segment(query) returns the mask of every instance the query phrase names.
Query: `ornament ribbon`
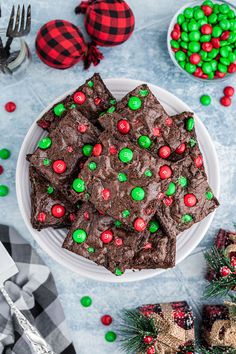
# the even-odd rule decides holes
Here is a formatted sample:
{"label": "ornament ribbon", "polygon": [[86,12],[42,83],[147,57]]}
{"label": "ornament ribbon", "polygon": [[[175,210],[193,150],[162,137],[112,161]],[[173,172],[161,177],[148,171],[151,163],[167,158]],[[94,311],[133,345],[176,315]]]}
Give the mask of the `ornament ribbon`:
{"label": "ornament ribbon", "polygon": [[81,1],[80,5],[79,5],[75,8],[75,12],[76,14],[80,14],[80,13],[84,14],[86,13],[87,9],[93,2],[93,0],[90,0],[86,1]]}

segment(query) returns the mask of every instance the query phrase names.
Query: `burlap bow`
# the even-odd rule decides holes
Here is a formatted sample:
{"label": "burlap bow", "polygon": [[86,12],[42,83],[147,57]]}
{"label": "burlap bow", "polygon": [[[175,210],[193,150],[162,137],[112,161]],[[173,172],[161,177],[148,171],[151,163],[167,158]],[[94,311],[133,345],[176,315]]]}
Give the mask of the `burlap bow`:
{"label": "burlap bow", "polygon": [[[232,253],[236,253],[236,235],[234,234],[230,234],[229,237],[234,243],[229,245],[230,246],[227,246],[225,250],[227,255],[228,255],[229,259],[230,258],[230,254]],[[236,291],[236,287],[235,285],[232,289],[232,290]]]}

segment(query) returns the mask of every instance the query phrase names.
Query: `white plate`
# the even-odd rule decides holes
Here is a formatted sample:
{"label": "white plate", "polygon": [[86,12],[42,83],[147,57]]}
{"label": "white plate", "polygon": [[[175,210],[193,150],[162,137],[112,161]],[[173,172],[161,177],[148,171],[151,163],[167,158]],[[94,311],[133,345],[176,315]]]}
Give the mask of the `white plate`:
{"label": "white plate", "polygon": [[[16,187],[18,203],[24,220],[31,233],[40,246],[54,259],[79,275],[102,281],[111,282],[129,282],[149,278],[161,273],[165,270],[159,269],[156,270],[126,271],[123,276],[117,277],[104,268],[82,257],[61,248],[62,243],[67,231],[62,230],[55,230],[50,227],[39,232],[32,228],[30,221],[31,206],[30,199],[30,186],[28,172],[28,164],[25,158],[26,154],[31,153],[35,150],[38,142],[46,133],[38,126],[35,121],[26,135],[19,154],[16,173]],[[218,161],[215,149],[209,134],[200,119],[195,115],[197,133],[200,145],[203,155],[210,184],[216,196],[219,197],[220,182]],[[214,212],[205,219],[180,235],[177,241],[177,263],[179,263],[188,256],[204,237],[214,217]],[[150,88],[163,105],[167,111],[171,115],[185,111],[192,111],[186,104],[169,92],[157,86],[149,84]],[[124,95],[143,82],[127,79],[109,79],[104,81],[117,99],[121,99]],[[37,120],[58,101],[61,101],[65,96],[74,91],[73,89],[57,99],[44,110],[37,119]]]}

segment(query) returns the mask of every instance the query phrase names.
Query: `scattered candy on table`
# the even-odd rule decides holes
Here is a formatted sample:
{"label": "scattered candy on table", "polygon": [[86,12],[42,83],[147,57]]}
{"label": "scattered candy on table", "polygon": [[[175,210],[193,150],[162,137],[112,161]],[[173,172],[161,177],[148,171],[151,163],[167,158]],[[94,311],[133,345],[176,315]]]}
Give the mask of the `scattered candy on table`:
{"label": "scattered candy on table", "polygon": [[0,185],[0,197],[4,197],[8,195],[9,191],[9,188],[5,185]]}
{"label": "scattered candy on table", "polygon": [[6,103],[5,106],[5,110],[10,113],[14,112],[16,109],[16,104],[14,102],[10,101]]}
{"label": "scattered candy on table", "polygon": [[235,91],[233,87],[231,86],[227,86],[226,88],[225,86],[223,93],[224,91],[225,96],[229,97],[233,96]]}
{"label": "scattered candy on table", "polygon": [[0,166],[0,175],[3,174],[4,170],[3,166],[1,164]]}
{"label": "scattered candy on table", "polygon": [[83,296],[80,300],[82,306],[85,307],[90,307],[92,304],[92,300],[90,296]]}
{"label": "scattered candy on table", "polygon": [[113,342],[115,341],[117,337],[116,333],[112,331],[108,331],[105,335],[105,340],[108,342]]}
{"label": "scattered candy on table", "polygon": [[10,150],[9,150],[5,148],[4,148],[0,150],[0,158],[4,160],[8,159],[9,157],[10,159],[11,154]]}
{"label": "scattered candy on table", "polygon": [[211,104],[211,97],[209,95],[205,94],[201,96],[200,99],[201,104],[207,106]]}
{"label": "scattered candy on table", "polygon": [[232,102],[230,97],[224,96],[220,99],[221,106],[222,105],[226,107],[230,106]]}
{"label": "scattered candy on table", "polygon": [[109,315],[103,315],[101,318],[101,323],[106,326],[109,326],[112,322],[113,320],[111,316]]}

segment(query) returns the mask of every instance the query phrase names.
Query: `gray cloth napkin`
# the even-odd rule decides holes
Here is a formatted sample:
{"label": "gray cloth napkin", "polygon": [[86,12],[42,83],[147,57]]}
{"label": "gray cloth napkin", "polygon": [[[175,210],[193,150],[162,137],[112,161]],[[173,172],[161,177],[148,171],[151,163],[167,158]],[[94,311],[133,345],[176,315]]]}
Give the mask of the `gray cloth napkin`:
{"label": "gray cloth napkin", "polygon": [[[11,227],[0,225],[0,239],[18,267],[19,273],[5,283],[5,287],[11,298],[17,306],[27,318],[38,330],[52,348],[58,354],[75,354],[75,350],[69,338],[63,310],[59,300],[57,291],[52,274],[49,269],[38,255],[26,241]],[[12,315],[8,305],[0,292],[0,354],[34,354],[24,334],[18,324],[16,318]]]}

